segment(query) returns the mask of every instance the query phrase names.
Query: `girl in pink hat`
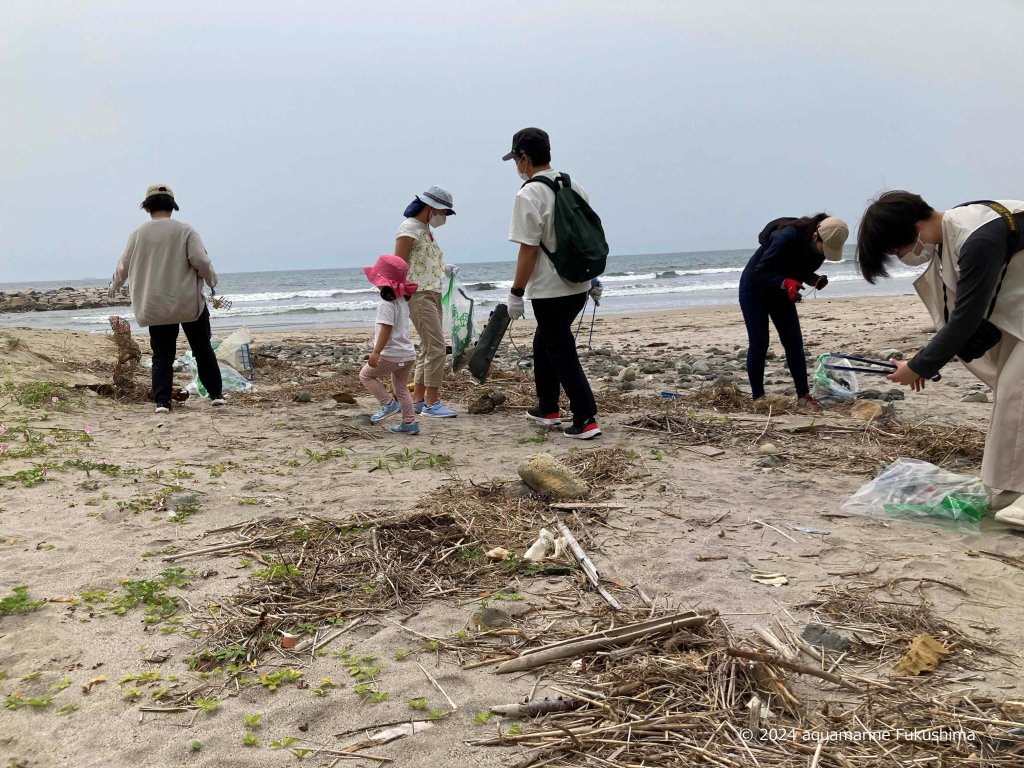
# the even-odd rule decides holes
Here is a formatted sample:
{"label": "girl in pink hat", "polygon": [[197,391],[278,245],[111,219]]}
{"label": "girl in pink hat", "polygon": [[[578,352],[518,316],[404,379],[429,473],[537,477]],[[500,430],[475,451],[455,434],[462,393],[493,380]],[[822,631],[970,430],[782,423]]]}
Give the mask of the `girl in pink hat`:
{"label": "girl in pink hat", "polygon": [[[409,338],[410,316],[408,306],[409,297],[417,290],[417,285],[407,281],[408,266],[404,260],[394,255],[382,255],[373,266],[363,268],[368,280],[380,289],[381,301],[377,309],[373,352],[359,374],[360,381],[381,404],[380,409],[370,417],[371,422],[378,423],[401,410],[403,423],[390,426],[389,431],[395,433],[419,434],[419,426],[408,387],[408,380],[417,356],[415,349]],[[390,375],[393,397],[388,391],[382,379]]]}

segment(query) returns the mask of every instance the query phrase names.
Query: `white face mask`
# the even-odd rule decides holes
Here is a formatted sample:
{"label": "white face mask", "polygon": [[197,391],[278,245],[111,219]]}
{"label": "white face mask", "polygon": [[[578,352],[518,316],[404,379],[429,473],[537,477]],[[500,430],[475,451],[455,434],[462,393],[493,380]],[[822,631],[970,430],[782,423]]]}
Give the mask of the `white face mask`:
{"label": "white face mask", "polygon": [[521,170],[517,161],[516,166],[518,175],[521,180],[525,181],[529,180],[530,176],[522,170]]}
{"label": "white face mask", "polygon": [[429,225],[435,229],[444,225],[446,221],[446,216],[442,214],[435,214],[429,218]]}
{"label": "white face mask", "polygon": [[[937,248],[935,244],[925,244],[918,235],[917,241],[910,251],[898,258],[905,266],[920,266],[930,261],[936,254]],[[920,251],[917,250],[918,246],[922,247]]]}

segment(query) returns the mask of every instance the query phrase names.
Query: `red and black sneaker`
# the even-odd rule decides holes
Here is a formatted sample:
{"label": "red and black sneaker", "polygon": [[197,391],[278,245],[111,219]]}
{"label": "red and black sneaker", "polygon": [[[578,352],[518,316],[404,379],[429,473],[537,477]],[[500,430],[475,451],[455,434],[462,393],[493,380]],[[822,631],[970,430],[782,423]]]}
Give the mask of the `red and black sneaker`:
{"label": "red and black sneaker", "polygon": [[574,424],[563,430],[563,435],[568,438],[585,440],[594,438],[602,434],[601,429],[594,418],[590,418],[580,425]]}
{"label": "red and black sneaker", "polygon": [[530,408],[526,413],[526,417],[541,424],[548,426],[557,426],[561,424],[561,420],[560,413],[556,411],[551,413],[546,412],[539,407]]}

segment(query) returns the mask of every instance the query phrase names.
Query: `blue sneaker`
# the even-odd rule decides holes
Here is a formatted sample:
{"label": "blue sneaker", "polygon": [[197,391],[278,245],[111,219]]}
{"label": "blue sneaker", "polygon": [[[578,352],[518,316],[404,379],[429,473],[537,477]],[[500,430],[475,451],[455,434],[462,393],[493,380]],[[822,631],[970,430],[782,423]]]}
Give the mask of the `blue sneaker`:
{"label": "blue sneaker", "polygon": [[425,407],[425,401],[421,400],[421,401],[414,402],[414,411],[417,415],[421,414]]}
{"label": "blue sneaker", "polygon": [[374,414],[370,416],[370,421],[373,423],[377,423],[381,421],[400,410],[400,406],[397,400],[392,399],[391,402],[386,405],[381,406],[379,410]]}
{"label": "blue sneaker", "polygon": [[429,407],[424,407],[421,411],[422,415],[441,418],[453,418],[457,416],[455,411],[446,407],[439,400]]}
{"label": "blue sneaker", "polygon": [[419,425],[417,422],[409,423],[402,422],[388,427],[388,431],[392,433],[403,433],[413,435],[419,434]]}

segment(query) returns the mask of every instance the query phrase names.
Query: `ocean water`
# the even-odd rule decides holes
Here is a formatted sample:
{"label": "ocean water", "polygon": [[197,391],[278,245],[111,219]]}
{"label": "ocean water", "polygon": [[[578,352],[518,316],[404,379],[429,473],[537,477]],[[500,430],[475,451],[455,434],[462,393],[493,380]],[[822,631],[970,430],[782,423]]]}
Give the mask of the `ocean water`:
{"label": "ocean water", "polygon": [[[232,300],[231,309],[212,311],[212,326],[221,332],[243,325],[268,331],[341,327],[367,327],[373,324],[378,297],[359,268],[233,273],[221,273],[217,293]],[[599,312],[613,314],[659,311],[700,306],[736,304],[739,277],[753,250],[735,250],[610,257],[603,281],[604,295]],[[921,270],[896,269],[893,278],[873,287],[859,276],[850,253],[839,263],[826,262],[820,271],[829,276],[829,285],[819,297],[912,294],[912,282]],[[462,263],[459,277],[467,293],[474,299],[474,316],[481,321],[495,304],[505,301],[514,271],[514,261]],[[104,332],[109,329],[107,318],[112,312],[130,316],[130,307],[83,310],[0,314],[0,326],[20,326]],[[43,290],[65,286],[97,285],[97,281],[67,281],[30,284],[0,284],[0,291],[32,288]],[[806,291],[805,301],[815,300],[814,291]]]}

